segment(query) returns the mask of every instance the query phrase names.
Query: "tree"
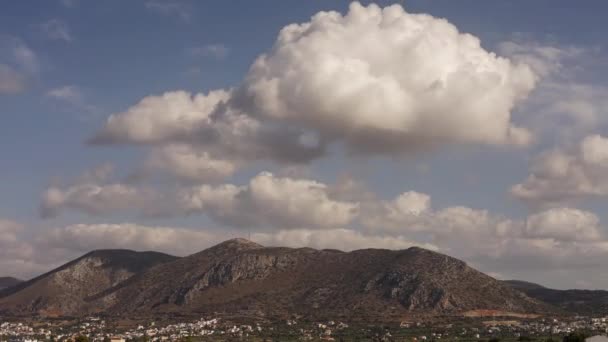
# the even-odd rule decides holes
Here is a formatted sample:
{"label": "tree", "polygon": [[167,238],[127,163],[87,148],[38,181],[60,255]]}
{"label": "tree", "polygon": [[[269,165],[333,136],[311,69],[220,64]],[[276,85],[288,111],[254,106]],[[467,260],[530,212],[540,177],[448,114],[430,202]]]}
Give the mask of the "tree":
{"label": "tree", "polygon": [[80,335],[76,337],[74,341],[77,342],[89,342],[89,338],[88,337],[83,335]]}
{"label": "tree", "polygon": [[563,337],[563,342],[584,342],[587,336],[583,333],[577,332],[573,332]]}
{"label": "tree", "polygon": [[498,342],[501,340],[498,338],[492,338],[487,341],[489,342]]}

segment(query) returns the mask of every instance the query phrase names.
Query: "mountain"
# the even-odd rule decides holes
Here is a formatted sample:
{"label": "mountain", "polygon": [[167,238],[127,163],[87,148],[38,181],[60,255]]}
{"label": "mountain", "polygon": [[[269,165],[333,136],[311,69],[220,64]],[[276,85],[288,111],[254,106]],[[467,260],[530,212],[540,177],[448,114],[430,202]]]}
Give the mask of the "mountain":
{"label": "mountain", "polygon": [[0,314],[39,314],[52,316],[56,315],[63,316],[78,315],[88,311],[97,311],[97,308],[90,306],[86,298],[124,281],[136,274],[156,265],[175,260],[175,257],[155,252],[137,252],[126,250],[97,250],[89,253],[54,270],[28,281],[0,291]]}
{"label": "mountain", "polygon": [[0,290],[7,288],[12,287],[22,282],[23,281],[12,277],[0,277]]}
{"label": "mountain", "polygon": [[518,290],[523,292],[540,289],[547,289],[547,288],[541,285],[534,283],[525,281],[517,280],[504,280],[503,283],[505,283],[510,286]]}
{"label": "mountain", "polygon": [[376,320],[398,320],[415,315],[458,315],[469,312],[516,313],[550,313],[553,308],[527,296],[507,285],[466,265],[463,261],[438,253],[415,247],[400,251],[369,249],[346,252],[305,248],[264,247],[245,239],[233,239],[184,258],[144,254],[126,251],[106,251],[94,252],[13,289],[0,300],[0,314],[84,315],[94,313],[134,317],[178,315],[226,315],[236,317],[263,317],[271,319],[283,319],[295,316],[311,319]]}
{"label": "mountain", "polygon": [[570,313],[584,315],[606,315],[608,312],[608,291],[602,290],[580,290],[576,289],[564,290],[550,289],[536,284],[519,281],[514,281],[510,280],[505,283],[535,299],[552,305]]}

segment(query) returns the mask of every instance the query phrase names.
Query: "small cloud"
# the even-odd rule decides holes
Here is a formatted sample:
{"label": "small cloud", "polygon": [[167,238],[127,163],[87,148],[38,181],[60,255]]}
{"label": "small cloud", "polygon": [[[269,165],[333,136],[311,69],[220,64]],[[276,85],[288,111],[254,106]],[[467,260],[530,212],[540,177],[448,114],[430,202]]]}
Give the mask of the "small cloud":
{"label": "small cloud", "polygon": [[73,8],[77,6],[78,4],[78,0],[60,0],[61,5],[67,8]]}
{"label": "small cloud", "polygon": [[83,96],[79,88],[75,86],[64,86],[49,90],[46,95],[51,98],[69,103],[73,105],[79,104],[83,104]]}
{"label": "small cloud", "polygon": [[65,104],[80,112],[92,113],[96,113],[99,109],[95,106],[89,104],[86,99],[82,91],[79,87],[73,85],[69,85],[50,89],[52,90],[47,91],[46,96],[52,99]]}
{"label": "small cloud", "polygon": [[200,67],[196,66],[192,66],[182,72],[182,75],[186,77],[197,77],[201,75],[202,74],[202,70]]}
{"label": "small cloud", "polygon": [[161,14],[171,16],[176,16],[181,20],[188,23],[191,19],[191,7],[181,2],[173,1],[150,0],[145,3],[145,7],[149,10]]}
{"label": "small cloud", "polygon": [[0,35],[0,94],[16,94],[25,90],[31,79],[35,77],[39,70],[39,65],[37,56],[22,40],[16,37],[5,35]]}
{"label": "small cloud", "polygon": [[207,57],[211,57],[219,60],[225,58],[229,54],[230,50],[228,47],[222,44],[210,44],[208,45],[190,48],[188,51],[190,55],[194,56]]}
{"label": "small cloud", "polygon": [[4,64],[0,64],[0,94],[16,94],[22,92],[26,87],[26,80],[25,76],[21,73],[15,70],[11,67]]}
{"label": "small cloud", "polygon": [[39,68],[39,64],[38,59],[34,51],[29,48],[21,39],[14,37],[10,37],[5,40],[6,46],[12,55],[15,62],[17,64],[24,70],[30,73],[34,73],[38,72]]}
{"label": "small cloud", "polygon": [[66,23],[58,19],[51,19],[41,25],[42,30],[49,39],[54,40],[61,40],[67,42],[71,42],[73,39],[69,29]]}

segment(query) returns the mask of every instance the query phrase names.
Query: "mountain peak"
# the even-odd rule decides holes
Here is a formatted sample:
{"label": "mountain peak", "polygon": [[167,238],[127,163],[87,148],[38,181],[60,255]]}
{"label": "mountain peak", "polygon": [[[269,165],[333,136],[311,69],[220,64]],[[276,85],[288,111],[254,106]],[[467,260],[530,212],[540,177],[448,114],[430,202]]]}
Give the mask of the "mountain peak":
{"label": "mountain peak", "polygon": [[263,248],[263,246],[254,242],[244,238],[233,238],[220,243],[211,248],[225,248],[241,250],[244,249],[252,249]]}
{"label": "mountain peak", "polygon": [[239,315],[253,312],[274,317],[286,317],[295,314],[314,319],[323,319],[333,317],[350,317],[357,320],[398,319],[411,314],[458,314],[473,310],[493,310],[522,313],[541,313],[553,310],[544,304],[536,301],[487,275],[468,267],[464,262],[440,253],[421,248],[412,248],[404,250],[366,249],[349,252],[330,252],[304,248],[264,247],[247,239],[235,238],[220,243],[196,254],[163,262],[144,263],[137,252],[109,251],[110,257],[80,259],[28,283],[0,298],[0,314],[26,314],[85,315],[91,312],[103,312],[114,315],[155,315],[178,311],[191,314],[222,312]]}

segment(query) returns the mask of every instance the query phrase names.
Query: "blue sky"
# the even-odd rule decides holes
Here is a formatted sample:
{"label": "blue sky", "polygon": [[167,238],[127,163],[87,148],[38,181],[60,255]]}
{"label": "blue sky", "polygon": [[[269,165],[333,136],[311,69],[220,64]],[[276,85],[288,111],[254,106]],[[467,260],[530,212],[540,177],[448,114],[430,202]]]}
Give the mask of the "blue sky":
{"label": "blue sky", "polygon": [[[0,274],[28,277],[92,248],[118,247],[161,250],[182,255],[201,249],[219,240],[251,231],[260,243],[352,248],[373,247],[401,248],[418,244],[460,257],[484,271],[506,278],[519,277],[557,287],[608,287],[608,277],[598,276],[598,260],[608,256],[606,203],[608,180],[600,175],[607,168],[606,111],[606,45],[605,2],[542,1],[528,2],[430,1],[397,1],[405,10],[404,18],[414,13],[427,13],[435,24],[444,18],[461,33],[469,33],[482,41],[478,50],[506,58],[512,65],[509,77],[530,83],[528,87],[513,83],[496,102],[512,101],[505,124],[524,128],[533,138],[523,145],[469,130],[479,124],[479,131],[494,129],[493,108],[486,108],[467,124],[468,114],[425,113],[436,116],[435,124],[455,120],[454,132],[473,132],[468,136],[426,126],[414,126],[394,148],[383,146],[382,136],[368,135],[369,145],[380,144],[380,151],[370,152],[357,142],[360,126],[345,128],[364,103],[360,102],[351,112],[327,112],[344,119],[344,127],[324,117],[323,98],[310,105],[296,95],[278,99],[294,106],[291,118],[263,111],[270,103],[237,109],[270,128],[242,146],[265,148],[262,158],[220,146],[158,138],[134,139],[126,120],[120,129],[108,125],[110,115],[121,117],[130,108],[137,112],[140,99],[179,90],[195,94],[220,89],[241,89],[247,95],[230,94],[227,101],[264,101],[266,93],[259,87],[264,71],[250,69],[257,57],[265,53],[270,57],[268,64],[286,75],[302,66],[281,59],[279,31],[288,24],[309,22],[318,11],[333,11],[349,16],[349,1],[254,2],[236,3],[221,1],[61,1],[6,3],[0,14],[0,99],[3,123],[0,127],[0,154],[3,158],[0,187],[0,228],[13,248],[30,252],[4,251]],[[178,166],[164,149],[178,144],[197,157],[207,152],[236,170],[206,179],[203,175],[184,174],[189,158]],[[275,157],[277,145],[289,145],[297,131],[328,139],[328,153],[311,160],[294,162],[297,150],[289,157]],[[380,67],[372,53],[354,49],[352,55],[391,75],[417,71],[416,60],[385,58],[389,54],[407,53],[407,45],[380,46],[377,59],[386,61]],[[220,184],[241,187],[235,212],[248,214],[240,218],[222,201],[184,209],[179,194],[193,193],[208,185],[214,200],[221,197]],[[337,53],[348,59],[358,42],[336,41],[345,47],[339,52],[301,46],[302,63],[312,62],[307,77],[324,54]],[[309,198],[295,196],[277,201],[303,209],[292,217],[290,209],[276,206],[277,196],[290,194],[301,186],[315,189]],[[272,173],[271,186],[297,187],[264,189],[257,195],[254,182],[264,170]],[[181,233],[201,232],[201,241],[179,248]],[[323,205],[333,208],[337,214],[356,205],[356,213],[343,218],[318,218],[329,213]],[[404,207],[395,202],[400,194],[411,192],[431,196],[430,206],[420,197],[408,197]],[[165,227],[174,241],[144,243],[160,239],[153,228]],[[439,48],[428,58],[448,64],[452,57]],[[137,127],[163,112],[134,115]],[[102,132],[115,140],[101,144],[85,143]],[[110,176],[90,176],[102,165],[113,165]],[[473,101],[487,95],[482,87],[465,94]],[[515,65],[525,65],[536,79],[529,82]],[[568,160],[567,175],[559,174],[557,160]],[[372,120],[384,120],[382,112],[361,112]],[[257,145],[265,135],[277,138],[271,146]],[[133,240],[119,238],[122,228],[134,233]],[[373,12],[368,1],[361,3],[365,16]],[[50,189],[61,195],[62,200],[50,201]],[[461,240],[474,229],[479,239]],[[41,215],[40,207],[52,208],[53,215]],[[420,37],[442,38],[439,30]],[[455,216],[453,208],[475,210]],[[394,3],[383,0],[371,6],[386,7]],[[429,63],[424,67],[443,70],[444,65]],[[467,242],[495,247],[467,248]],[[94,196],[88,191],[94,186],[103,196]],[[528,192],[513,190],[521,183]],[[284,92],[293,89],[286,78]],[[297,215],[315,217],[310,223]],[[558,157],[542,159],[551,151]],[[321,113],[310,116],[303,108]],[[510,92],[522,92],[521,100]],[[329,88],[348,87],[349,82]],[[492,67],[502,67],[492,58]],[[276,132],[287,127],[296,131]],[[406,107],[395,113],[409,113]]]}

